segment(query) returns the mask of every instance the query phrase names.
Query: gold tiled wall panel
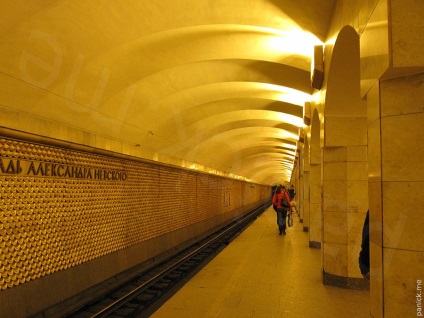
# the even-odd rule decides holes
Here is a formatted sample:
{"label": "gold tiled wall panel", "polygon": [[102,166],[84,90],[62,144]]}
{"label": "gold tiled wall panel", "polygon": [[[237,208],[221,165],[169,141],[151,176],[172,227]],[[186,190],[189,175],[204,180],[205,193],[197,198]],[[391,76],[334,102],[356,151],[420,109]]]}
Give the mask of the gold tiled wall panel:
{"label": "gold tiled wall panel", "polygon": [[[268,187],[255,185],[253,189],[247,183],[165,166],[98,155],[4,138],[0,138],[0,252],[0,288],[3,290],[88,261],[207,219],[248,204],[265,200],[269,196]],[[81,167],[125,172],[126,177],[121,180],[100,180],[93,178],[53,176],[45,171],[44,176],[24,174],[31,162],[36,165],[43,163],[62,165],[63,172],[66,166]],[[20,172],[17,166],[18,159],[23,167]]]}

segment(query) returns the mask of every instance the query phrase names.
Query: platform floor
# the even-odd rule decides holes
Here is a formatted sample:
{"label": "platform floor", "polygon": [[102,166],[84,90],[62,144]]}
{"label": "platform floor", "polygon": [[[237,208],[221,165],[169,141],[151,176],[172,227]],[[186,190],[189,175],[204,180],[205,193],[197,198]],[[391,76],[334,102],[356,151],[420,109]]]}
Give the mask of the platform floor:
{"label": "platform floor", "polygon": [[369,292],[346,289],[323,285],[321,281],[321,250],[309,248],[308,233],[304,232],[298,217],[294,216],[294,226],[288,229],[285,236],[278,235],[275,213],[270,207],[236,239],[198,273],[181,289],[150,317],[157,318],[195,318],[212,317],[221,318],[280,317],[289,318],[328,317],[359,318],[370,317]]}

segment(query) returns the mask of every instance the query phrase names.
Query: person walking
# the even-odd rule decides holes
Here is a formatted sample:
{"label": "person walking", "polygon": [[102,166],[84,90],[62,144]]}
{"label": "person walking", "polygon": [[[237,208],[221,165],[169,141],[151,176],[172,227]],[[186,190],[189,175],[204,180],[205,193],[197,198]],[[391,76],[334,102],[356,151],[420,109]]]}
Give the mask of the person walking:
{"label": "person walking", "polygon": [[289,190],[288,191],[290,198],[291,202],[293,200],[296,194],[296,192],[294,186],[295,185],[291,185]]}
{"label": "person walking", "polygon": [[277,223],[279,230],[279,235],[286,234],[286,221],[287,213],[291,213],[292,209],[289,195],[286,191],[285,185],[278,185],[272,199],[273,206],[276,206],[277,219]]}

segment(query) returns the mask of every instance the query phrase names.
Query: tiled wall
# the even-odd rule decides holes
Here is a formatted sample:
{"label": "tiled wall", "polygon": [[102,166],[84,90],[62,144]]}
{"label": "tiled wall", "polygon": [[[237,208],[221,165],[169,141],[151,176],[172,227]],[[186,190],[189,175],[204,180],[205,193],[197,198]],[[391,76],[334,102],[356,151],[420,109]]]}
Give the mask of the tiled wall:
{"label": "tiled wall", "polygon": [[268,187],[243,182],[152,163],[128,160],[111,156],[105,156],[7,138],[0,138],[0,289],[5,290],[56,272],[68,269],[95,259],[188,227],[232,211],[244,212],[243,208],[268,199],[270,195]]}

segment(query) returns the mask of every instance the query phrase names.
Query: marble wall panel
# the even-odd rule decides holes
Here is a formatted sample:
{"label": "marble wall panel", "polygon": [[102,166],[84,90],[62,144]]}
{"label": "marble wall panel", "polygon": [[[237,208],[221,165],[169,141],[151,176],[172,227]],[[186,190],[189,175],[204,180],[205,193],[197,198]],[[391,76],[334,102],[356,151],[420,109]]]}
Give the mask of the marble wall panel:
{"label": "marble wall panel", "polygon": [[382,191],[381,182],[369,182],[369,200],[370,208],[369,206],[370,212],[370,240],[379,245],[383,247],[383,243],[382,234],[383,228],[382,205]]}
{"label": "marble wall panel", "polygon": [[347,213],[347,181],[326,181],[324,185],[323,196],[323,210],[327,212],[336,212]]}
{"label": "marble wall panel", "polygon": [[370,304],[370,308],[371,314],[373,318],[383,318],[383,261],[383,253],[382,246],[378,245],[371,241],[370,244]]}
{"label": "marble wall panel", "polygon": [[316,204],[320,205],[321,201],[321,165],[311,164],[310,169],[309,177],[310,183],[309,194],[310,204]]}
{"label": "marble wall panel", "polygon": [[[315,164],[315,165],[319,165],[321,162],[321,151],[318,144],[314,147],[311,146],[310,159],[310,164],[311,166]],[[312,168],[308,168],[309,171]]]}
{"label": "marble wall panel", "polygon": [[325,123],[325,145],[328,147],[338,146],[361,145],[366,145],[366,134],[362,133],[366,130],[367,117],[336,117],[326,116]]}
{"label": "marble wall panel", "polygon": [[307,232],[308,230],[309,232],[310,218],[310,205],[308,200],[304,200],[303,207],[303,230]]}
{"label": "marble wall panel", "polygon": [[361,249],[361,246],[356,244],[355,245],[349,244],[347,247],[348,251],[347,268],[347,274],[349,278],[360,278],[362,279],[363,277],[360,271],[358,260],[359,253]]}
{"label": "marble wall panel", "polygon": [[347,165],[346,161],[342,161],[340,162],[328,162],[324,163],[323,176],[323,178],[324,182],[329,181],[342,181],[347,179]]}
{"label": "marble wall panel", "polygon": [[407,67],[424,66],[424,55],[422,54],[424,49],[424,39],[418,30],[424,30],[424,22],[422,18],[424,15],[424,2],[419,0],[390,0],[391,24],[392,61],[394,67]]}
{"label": "marble wall panel", "polygon": [[322,239],[322,227],[321,208],[321,204],[311,203],[310,206],[310,215],[309,236],[309,241],[311,242],[320,243]]}
{"label": "marble wall panel", "polygon": [[348,249],[346,244],[340,244],[325,242],[323,245],[323,268],[326,273],[343,277],[347,277],[347,249]]}
{"label": "marble wall panel", "polygon": [[[424,281],[424,252],[384,248],[383,253],[384,283],[384,318],[413,317],[417,317],[417,294],[422,293],[422,286],[418,287],[417,281]],[[400,270],[403,274],[398,274]]]}
{"label": "marble wall panel", "polygon": [[350,245],[356,246],[361,245],[362,239],[362,232],[365,219],[366,215],[366,213],[348,213],[347,216],[347,221],[348,225],[347,226],[348,230],[347,243]]}
{"label": "marble wall panel", "polygon": [[347,162],[347,177],[346,179],[350,181],[356,180],[357,181],[364,181],[364,180],[368,181],[368,163],[365,161],[351,161]]}
{"label": "marble wall panel", "polygon": [[381,117],[390,116],[394,116],[398,115],[420,113],[424,112],[424,74],[418,74],[418,75],[387,80],[381,82]]}
{"label": "marble wall panel", "polygon": [[347,148],[345,147],[327,147],[323,149],[323,162],[325,163],[336,162],[334,163],[341,162],[345,162],[347,159]]}
{"label": "marble wall panel", "polygon": [[348,273],[349,277],[362,277],[360,273],[358,262],[359,252],[361,250],[362,236],[362,232],[366,213],[347,213],[347,224],[348,233],[346,241],[348,245]]}
{"label": "marble wall panel", "polygon": [[424,112],[415,114],[395,116],[391,116],[382,118],[381,128],[382,164],[383,181],[420,181],[424,180],[424,160],[421,159],[424,157],[424,148],[421,141],[424,140],[424,129],[421,128],[424,121]]}
{"label": "marble wall panel", "polygon": [[367,145],[363,145],[361,146],[351,146],[347,148],[347,161],[352,162],[367,162]]}
{"label": "marble wall panel", "polygon": [[381,165],[381,126],[379,121],[374,121],[368,128],[368,176],[370,181],[381,181],[382,168]]}
{"label": "marble wall panel", "polygon": [[323,225],[323,242],[343,244],[347,243],[348,229],[347,213],[328,212],[324,212]]}
{"label": "marble wall panel", "polygon": [[383,232],[384,246],[394,248],[409,250],[424,251],[424,236],[420,234],[424,228],[424,220],[422,212],[422,208],[424,205],[424,197],[421,192],[424,186],[424,182],[388,182],[384,183],[383,198],[383,206],[385,207],[383,217]]}
{"label": "marble wall panel", "polygon": [[309,222],[310,210],[310,182],[310,175],[309,171],[304,171],[304,179],[303,190],[304,194],[303,209],[303,215],[304,213],[303,220],[303,224],[304,230],[308,230],[309,228],[310,220]]}
{"label": "marble wall panel", "polygon": [[350,212],[356,213],[360,212],[363,213],[367,211],[369,206],[368,193],[368,180],[357,181],[357,180],[352,181],[348,180],[347,183],[347,211]]}
{"label": "marble wall panel", "polygon": [[389,36],[388,15],[389,13],[387,0],[380,0],[377,4],[366,22],[366,25],[360,37],[360,47],[361,87],[361,96],[364,96],[380,78],[390,65]]}
{"label": "marble wall panel", "polygon": [[295,199],[297,203],[297,207],[296,208],[299,215],[300,220],[303,224],[304,218],[304,206],[303,208],[304,202],[304,193],[303,189],[304,179],[303,174],[302,174],[299,179],[299,185],[296,195]]}
{"label": "marble wall panel", "polygon": [[376,82],[370,89],[368,92],[367,97],[367,109],[368,127],[373,123],[380,120],[380,115],[381,112],[380,107],[380,83]]}
{"label": "marble wall panel", "polygon": [[310,192],[310,203],[313,204],[319,204],[320,206],[321,200],[321,186],[318,184],[313,184],[315,185],[311,185]]}

